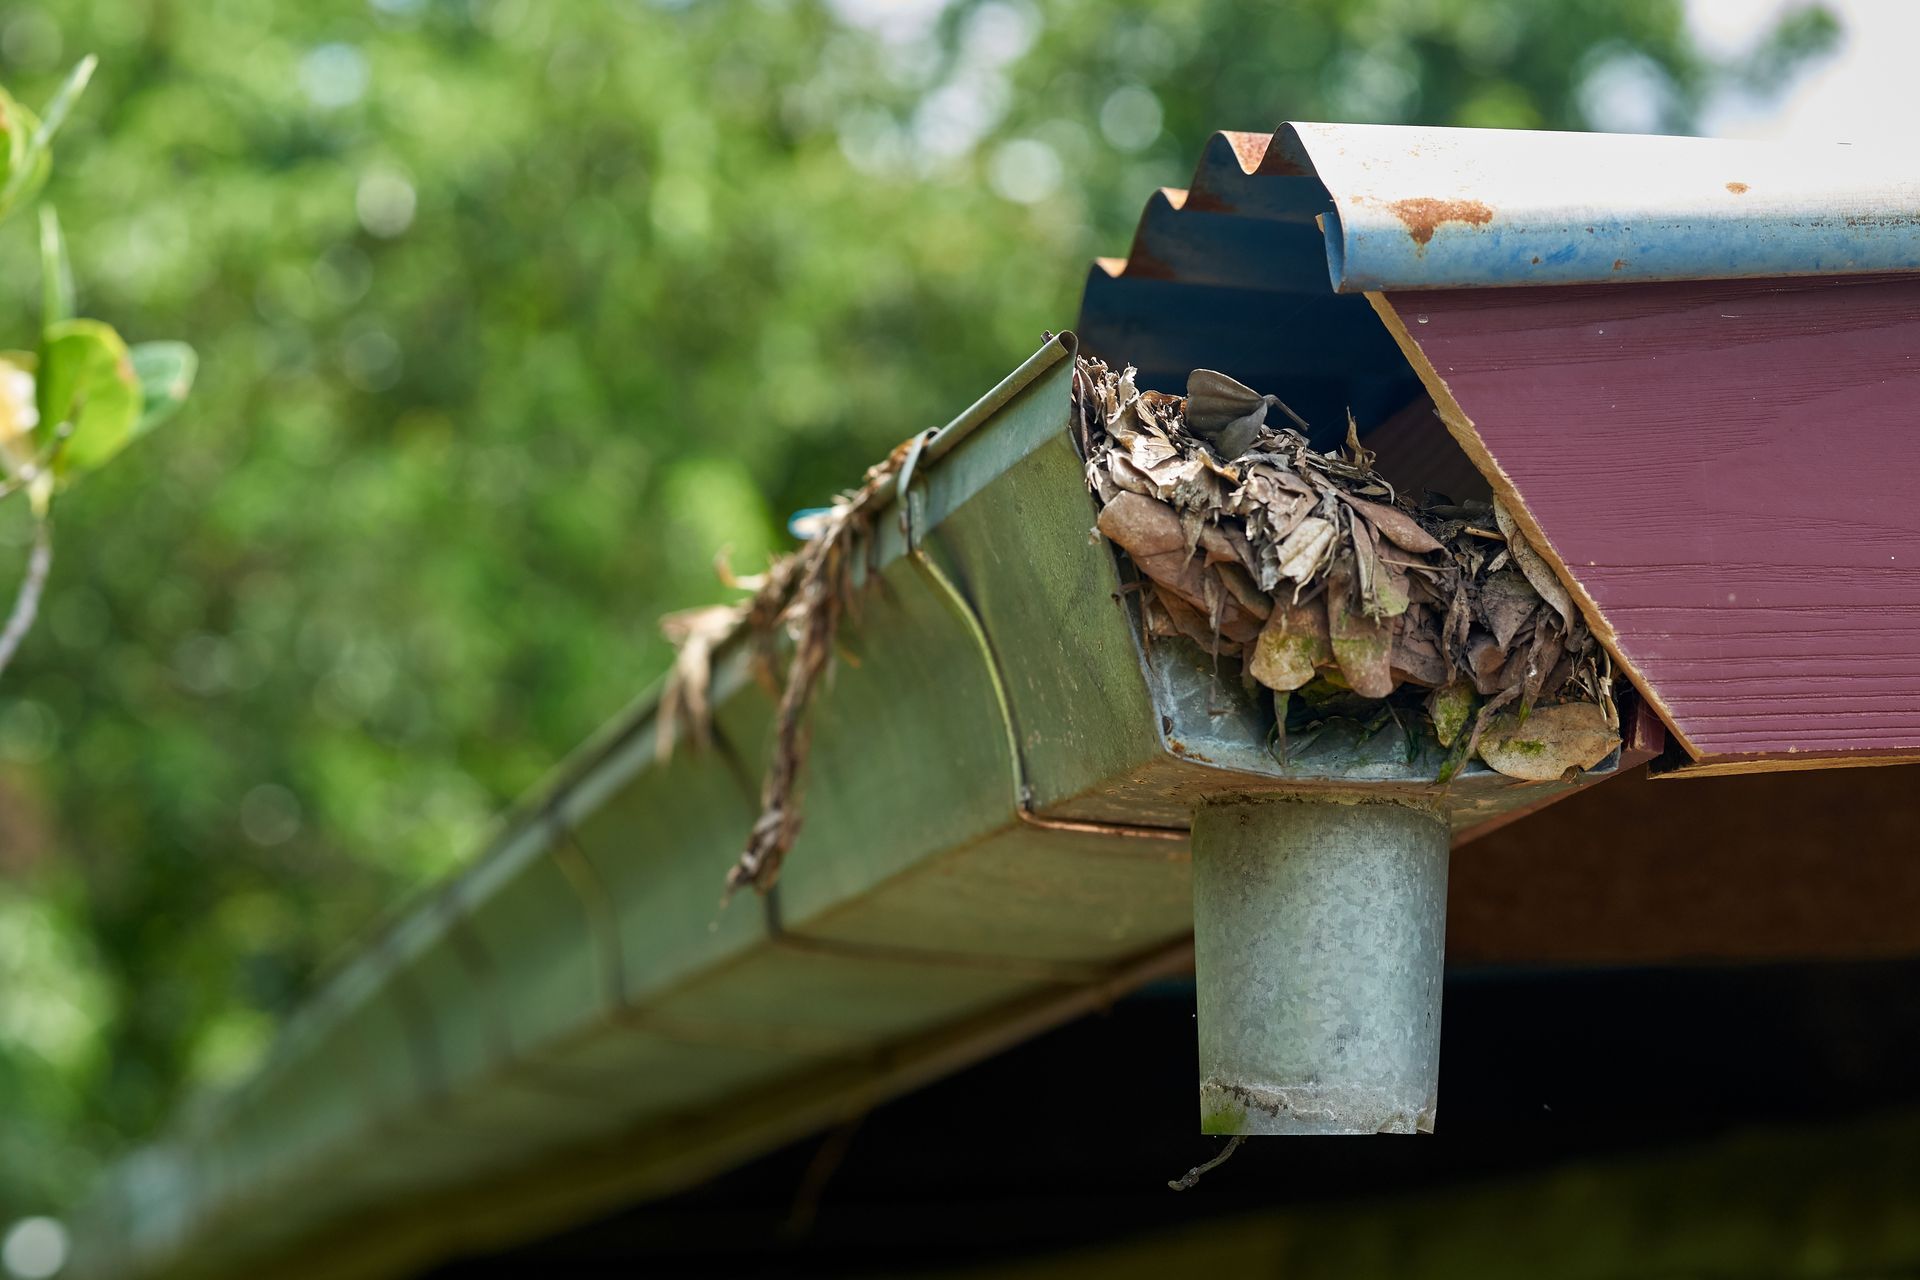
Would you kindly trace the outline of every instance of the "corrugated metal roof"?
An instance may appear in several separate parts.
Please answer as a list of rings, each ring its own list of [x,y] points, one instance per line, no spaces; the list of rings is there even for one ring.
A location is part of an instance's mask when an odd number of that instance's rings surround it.
[[[1865,146],[1814,147],[1692,138],[1301,123],[1264,135],[1226,132],[1213,135],[1186,190],[1164,189],[1148,200],[1127,259],[1097,261],[1087,284],[1078,331],[1088,350],[1139,365],[1147,385],[1179,391],[1188,368],[1208,363],[1254,386],[1279,391],[1326,433],[1338,434],[1349,408],[1366,429],[1413,398],[1418,387],[1360,293],[1371,291],[1920,271],[1920,158]]]
[[[1681,137],[1299,123],[1276,133],[1261,167],[1295,167],[1314,173],[1333,197],[1333,210],[1323,224],[1330,280],[1338,292],[1852,274],[1920,270],[1920,164],[1913,150],[1843,144],[1812,146]]]
[[[1350,407],[1364,428],[1386,418],[1419,394],[1419,382],[1363,297],[1337,295],[1330,289],[1324,237],[1315,220],[1331,208],[1331,197],[1319,179],[1269,151],[1267,136],[1222,132],[1210,138],[1188,189],[1162,189],[1148,200],[1127,259],[1097,261],[1086,284],[1077,331],[1086,350],[1139,367],[1143,386],[1182,392],[1189,369],[1215,367],[1256,388],[1278,392],[1315,427],[1315,444],[1324,447],[1339,435]]]

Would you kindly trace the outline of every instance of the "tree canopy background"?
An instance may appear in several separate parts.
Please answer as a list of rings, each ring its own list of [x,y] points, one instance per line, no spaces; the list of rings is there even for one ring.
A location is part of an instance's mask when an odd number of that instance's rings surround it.
[[[17,0],[0,13],[0,82],[31,103],[86,51],[103,67],[63,136],[49,193],[63,212],[84,306],[130,337],[186,337],[204,362],[194,399],[174,423],[65,501],[42,621],[0,686],[0,1219],[70,1204],[102,1161],[151,1133],[189,1090],[242,1072],[327,961],[414,891],[476,850],[492,814],[640,692],[668,663],[656,615],[718,597],[710,560],[724,546],[747,568],[784,543],[783,514],[819,502],[910,431],[947,420],[1072,317],[1090,257],[1123,253],[1143,200],[1158,185],[1183,185],[1209,131],[1307,119],[1682,130],[1717,85],[1764,92],[1833,35],[1818,9],[1792,15],[1738,67],[1710,65],[1689,46],[1678,0],[1182,0],[716,0],[701,4],[636,0]],[[25,222],[6,228],[0,262],[15,301],[0,347],[26,345],[33,330],[34,246]],[[0,507],[0,590],[11,590],[29,531],[20,513]]]

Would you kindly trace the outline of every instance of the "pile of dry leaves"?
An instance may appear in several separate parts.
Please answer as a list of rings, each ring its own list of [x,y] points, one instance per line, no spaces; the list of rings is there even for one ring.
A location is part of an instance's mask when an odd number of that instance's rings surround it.
[[[1599,764],[1619,742],[1608,658],[1583,623],[1563,587],[1498,503],[1407,503],[1375,471],[1350,426],[1345,453],[1318,454],[1300,431],[1266,422],[1269,410],[1292,411],[1216,372],[1195,370],[1185,398],[1136,388],[1135,373],[1082,357],[1074,375],[1075,425],[1090,487],[1101,503],[1098,530],[1125,552],[1147,581],[1141,605],[1149,637],[1183,637],[1220,658],[1241,657],[1246,675],[1275,692],[1283,734],[1371,704],[1421,713],[1450,755],[1446,777],[1475,755],[1510,777],[1541,781]]]

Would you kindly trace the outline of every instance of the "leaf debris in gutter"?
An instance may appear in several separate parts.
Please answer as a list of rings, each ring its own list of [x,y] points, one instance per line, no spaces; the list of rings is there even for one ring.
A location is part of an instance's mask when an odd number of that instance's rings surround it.
[[[1148,638],[1182,637],[1218,659],[1240,658],[1245,676],[1272,690],[1282,733],[1310,733],[1331,719],[1379,720],[1408,711],[1449,750],[1443,782],[1474,756],[1508,777],[1543,781],[1597,766],[1620,742],[1609,660],[1574,609],[1566,590],[1499,503],[1406,502],[1374,469],[1350,419],[1345,451],[1316,453],[1284,404],[1211,370],[1195,370],[1185,397],[1138,389],[1135,371],[1081,356],[1074,377],[1074,427],[1090,487],[1101,505],[1096,528],[1130,558],[1146,581],[1140,604]]]
[[[1245,676],[1274,691],[1281,731],[1306,734],[1339,717],[1378,722],[1403,710],[1426,722],[1449,753],[1442,782],[1475,755],[1504,775],[1546,781],[1599,764],[1620,742],[1607,657],[1575,612],[1565,590],[1497,503],[1407,503],[1376,473],[1351,424],[1345,453],[1316,453],[1300,430],[1267,421],[1273,413],[1304,426],[1286,405],[1210,370],[1193,371],[1187,398],[1137,389],[1134,372],[1081,356],[1074,371],[1072,427],[1100,508],[1097,526],[1145,575],[1142,609],[1148,637],[1184,637],[1218,658],[1242,660]],[[779,696],[773,747],[761,790],[759,815],[725,885],[770,890],[801,827],[800,778],[809,744],[808,709],[832,658],[840,620],[853,602],[854,567],[874,550],[874,517],[912,453],[918,436],[905,441],[830,507],[807,516],[806,544],[754,577],[721,579],[751,593],[739,602],[670,614],[660,624],[677,652],[658,705],[656,751],[665,759],[683,727],[696,747],[710,743],[712,655],[739,632],[754,637],[756,673]],[[781,673],[780,636],[792,643]]]
[[[660,625],[678,653],[659,701],[656,746],[663,759],[670,751],[682,721],[696,746],[706,745],[712,733],[708,697],[713,651],[742,630],[756,639],[755,667],[766,686],[779,691],[772,751],[760,794],[760,812],[742,852],[726,878],[727,895],[748,884],[762,892],[772,889],[801,826],[800,777],[809,745],[808,711],[816,688],[830,666],[841,617],[852,601],[854,567],[873,545],[875,515],[921,435],[898,445],[883,462],[869,468],[859,488],[839,495],[832,506],[806,516],[808,541],[797,551],[774,559],[765,574],[736,579],[722,566],[723,581],[753,593],[736,604],[691,610],[666,616]],[[778,638],[783,632],[793,643],[784,674],[778,674]]]

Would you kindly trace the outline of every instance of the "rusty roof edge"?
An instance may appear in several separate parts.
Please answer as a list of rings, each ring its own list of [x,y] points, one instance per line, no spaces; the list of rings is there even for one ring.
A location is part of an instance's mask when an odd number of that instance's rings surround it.
[[[1260,174],[1311,171],[1332,197],[1332,210],[1321,217],[1332,287],[1347,293],[1437,288],[1611,283],[1920,271],[1920,158],[1885,146],[1847,144],[1812,145],[1685,137],[1368,125],[1294,123],[1276,132],[1256,171]]]
[[[1210,136],[1186,191],[1161,191],[1148,201],[1126,263],[1107,265],[1108,276],[1185,280],[1185,257],[1242,256],[1246,249],[1205,244],[1238,225],[1243,237],[1276,236],[1296,222],[1321,244],[1325,268],[1296,260],[1276,265],[1288,293],[1361,293],[1445,288],[1588,284],[1920,271],[1920,155],[1877,144],[1812,145],[1670,136],[1293,122],[1268,135],[1222,132]],[[1230,219],[1198,229],[1214,213]]]

